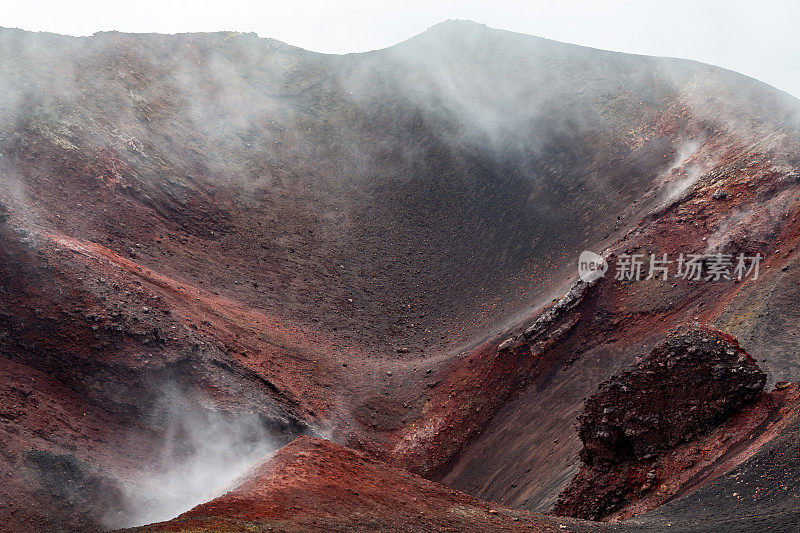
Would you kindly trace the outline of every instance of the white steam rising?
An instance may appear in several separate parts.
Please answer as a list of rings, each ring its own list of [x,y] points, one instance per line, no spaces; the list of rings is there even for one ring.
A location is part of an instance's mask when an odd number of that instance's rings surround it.
[[[662,173],[661,179],[665,188],[662,193],[663,203],[669,203],[677,200],[698,181],[702,174],[702,167],[694,163],[693,159],[702,146],[704,140],[691,140],[683,143],[677,148],[672,165],[666,172]]]
[[[253,414],[232,416],[194,402],[184,395],[173,391],[164,395],[153,415],[155,422],[166,425],[165,439],[160,453],[152,458],[152,465],[143,471],[119,477],[122,484],[123,510],[117,510],[104,517],[105,524],[110,528],[138,526],[171,519],[199,504],[206,502],[233,488],[237,480],[253,465],[262,461],[276,446],[263,421]]]

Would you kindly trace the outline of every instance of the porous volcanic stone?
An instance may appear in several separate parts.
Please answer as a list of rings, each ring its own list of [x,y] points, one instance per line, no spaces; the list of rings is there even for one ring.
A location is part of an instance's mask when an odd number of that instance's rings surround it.
[[[755,398],[764,387],[766,376],[732,336],[704,327],[695,326],[678,328],[632,368],[611,378],[600,386],[598,391],[586,401],[580,420],[580,437],[584,445],[580,458],[588,465],[603,463],[613,464],[643,459],[685,441],[722,423],[741,407]]]
[[[680,328],[670,333],[665,340],[631,368],[601,384],[597,392],[586,401],[580,420],[579,434],[584,446],[581,452],[582,468],[560,495],[555,510],[556,514],[594,520],[600,520],[650,491],[657,485],[655,468],[661,458],[675,447],[719,426],[738,410],[758,396],[766,382],[766,376],[733,337],[706,327],[695,326]]]

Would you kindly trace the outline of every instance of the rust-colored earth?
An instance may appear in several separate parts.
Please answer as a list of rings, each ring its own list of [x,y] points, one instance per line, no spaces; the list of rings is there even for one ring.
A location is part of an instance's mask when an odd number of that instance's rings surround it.
[[[800,101],[752,79],[691,61],[625,55],[568,45],[464,22],[448,22],[386,50],[343,56],[320,55],[248,34],[135,35],[105,32],[85,39],[0,29],[0,480],[0,529],[11,531],[91,531],[137,526],[156,531],[305,530],[461,531],[532,530],[748,531],[757,528],[791,531],[800,525],[797,388],[800,372],[800,263]],[[767,376],[765,391],[714,427],[660,452],[651,489],[594,523],[547,514],[581,468],[577,417],[600,384],[646,355],[674,328],[696,322],[734,337]],[[742,280],[615,280],[621,255],[634,253],[762,255],[759,274]],[[576,260],[583,249],[602,253],[610,262],[607,276],[591,284],[577,283]]]

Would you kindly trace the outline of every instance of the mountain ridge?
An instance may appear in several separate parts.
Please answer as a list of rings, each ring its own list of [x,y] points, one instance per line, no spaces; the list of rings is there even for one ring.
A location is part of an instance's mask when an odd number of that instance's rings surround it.
[[[24,527],[82,529],[130,525],[141,516],[140,470],[163,480],[180,464],[210,463],[204,441],[217,440],[247,456],[312,433],[479,497],[524,509],[546,510],[577,469],[574,419],[585,395],[674,326],[699,319],[735,336],[763,365],[770,382],[800,379],[792,354],[799,344],[780,323],[794,320],[792,246],[798,238],[793,191],[798,167],[797,101],[740,75],[683,60],[631,57],[459,23],[441,26],[387,49],[354,55],[321,55],[255,36],[224,33],[167,36],[106,33],[81,39],[0,30],[0,251],[0,362],[6,375],[25,375],[3,384],[0,394],[14,408],[1,418],[9,522]],[[582,250],[663,252],[757,251],[766,256],[763,280],[752,284],[618,284],[606,278],[571,300],[575,259]],[[534,343],[522,333],[551,309],[554,317]],[[234,437],[200,432],[198,427],[223,428]],[[170,448],[176,428],[186,446]],[[757,311],[770,303],[783,318]],[[497,349],[508,338],[516,339],[510,352]],[[115,488],[98,495],[97,485]]]

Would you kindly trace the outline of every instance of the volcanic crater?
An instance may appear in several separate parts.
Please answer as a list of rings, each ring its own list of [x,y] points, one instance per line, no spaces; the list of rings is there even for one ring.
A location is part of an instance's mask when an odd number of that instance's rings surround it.
[[[732,71],[685,60],[628,55],[570,45],[463,21],[449,21],[388,49],[339,56],[312,53],[269,38],[230,32],[173,35],[101,33],[81,38],[0,28],[0,505],[0,529],[8,531],[90,531],[137,527],[144,531],[747,531],[759,528],[790,532],[800,527],[800,394],[795,383],[800,377],[800,263],[800,101]],[[635,254],[761,256],[759,272],[744,279],[615,279],[622,260]],[[609,267],[605,278],[579,280],[575,261],[584,249],[602,254]]]

